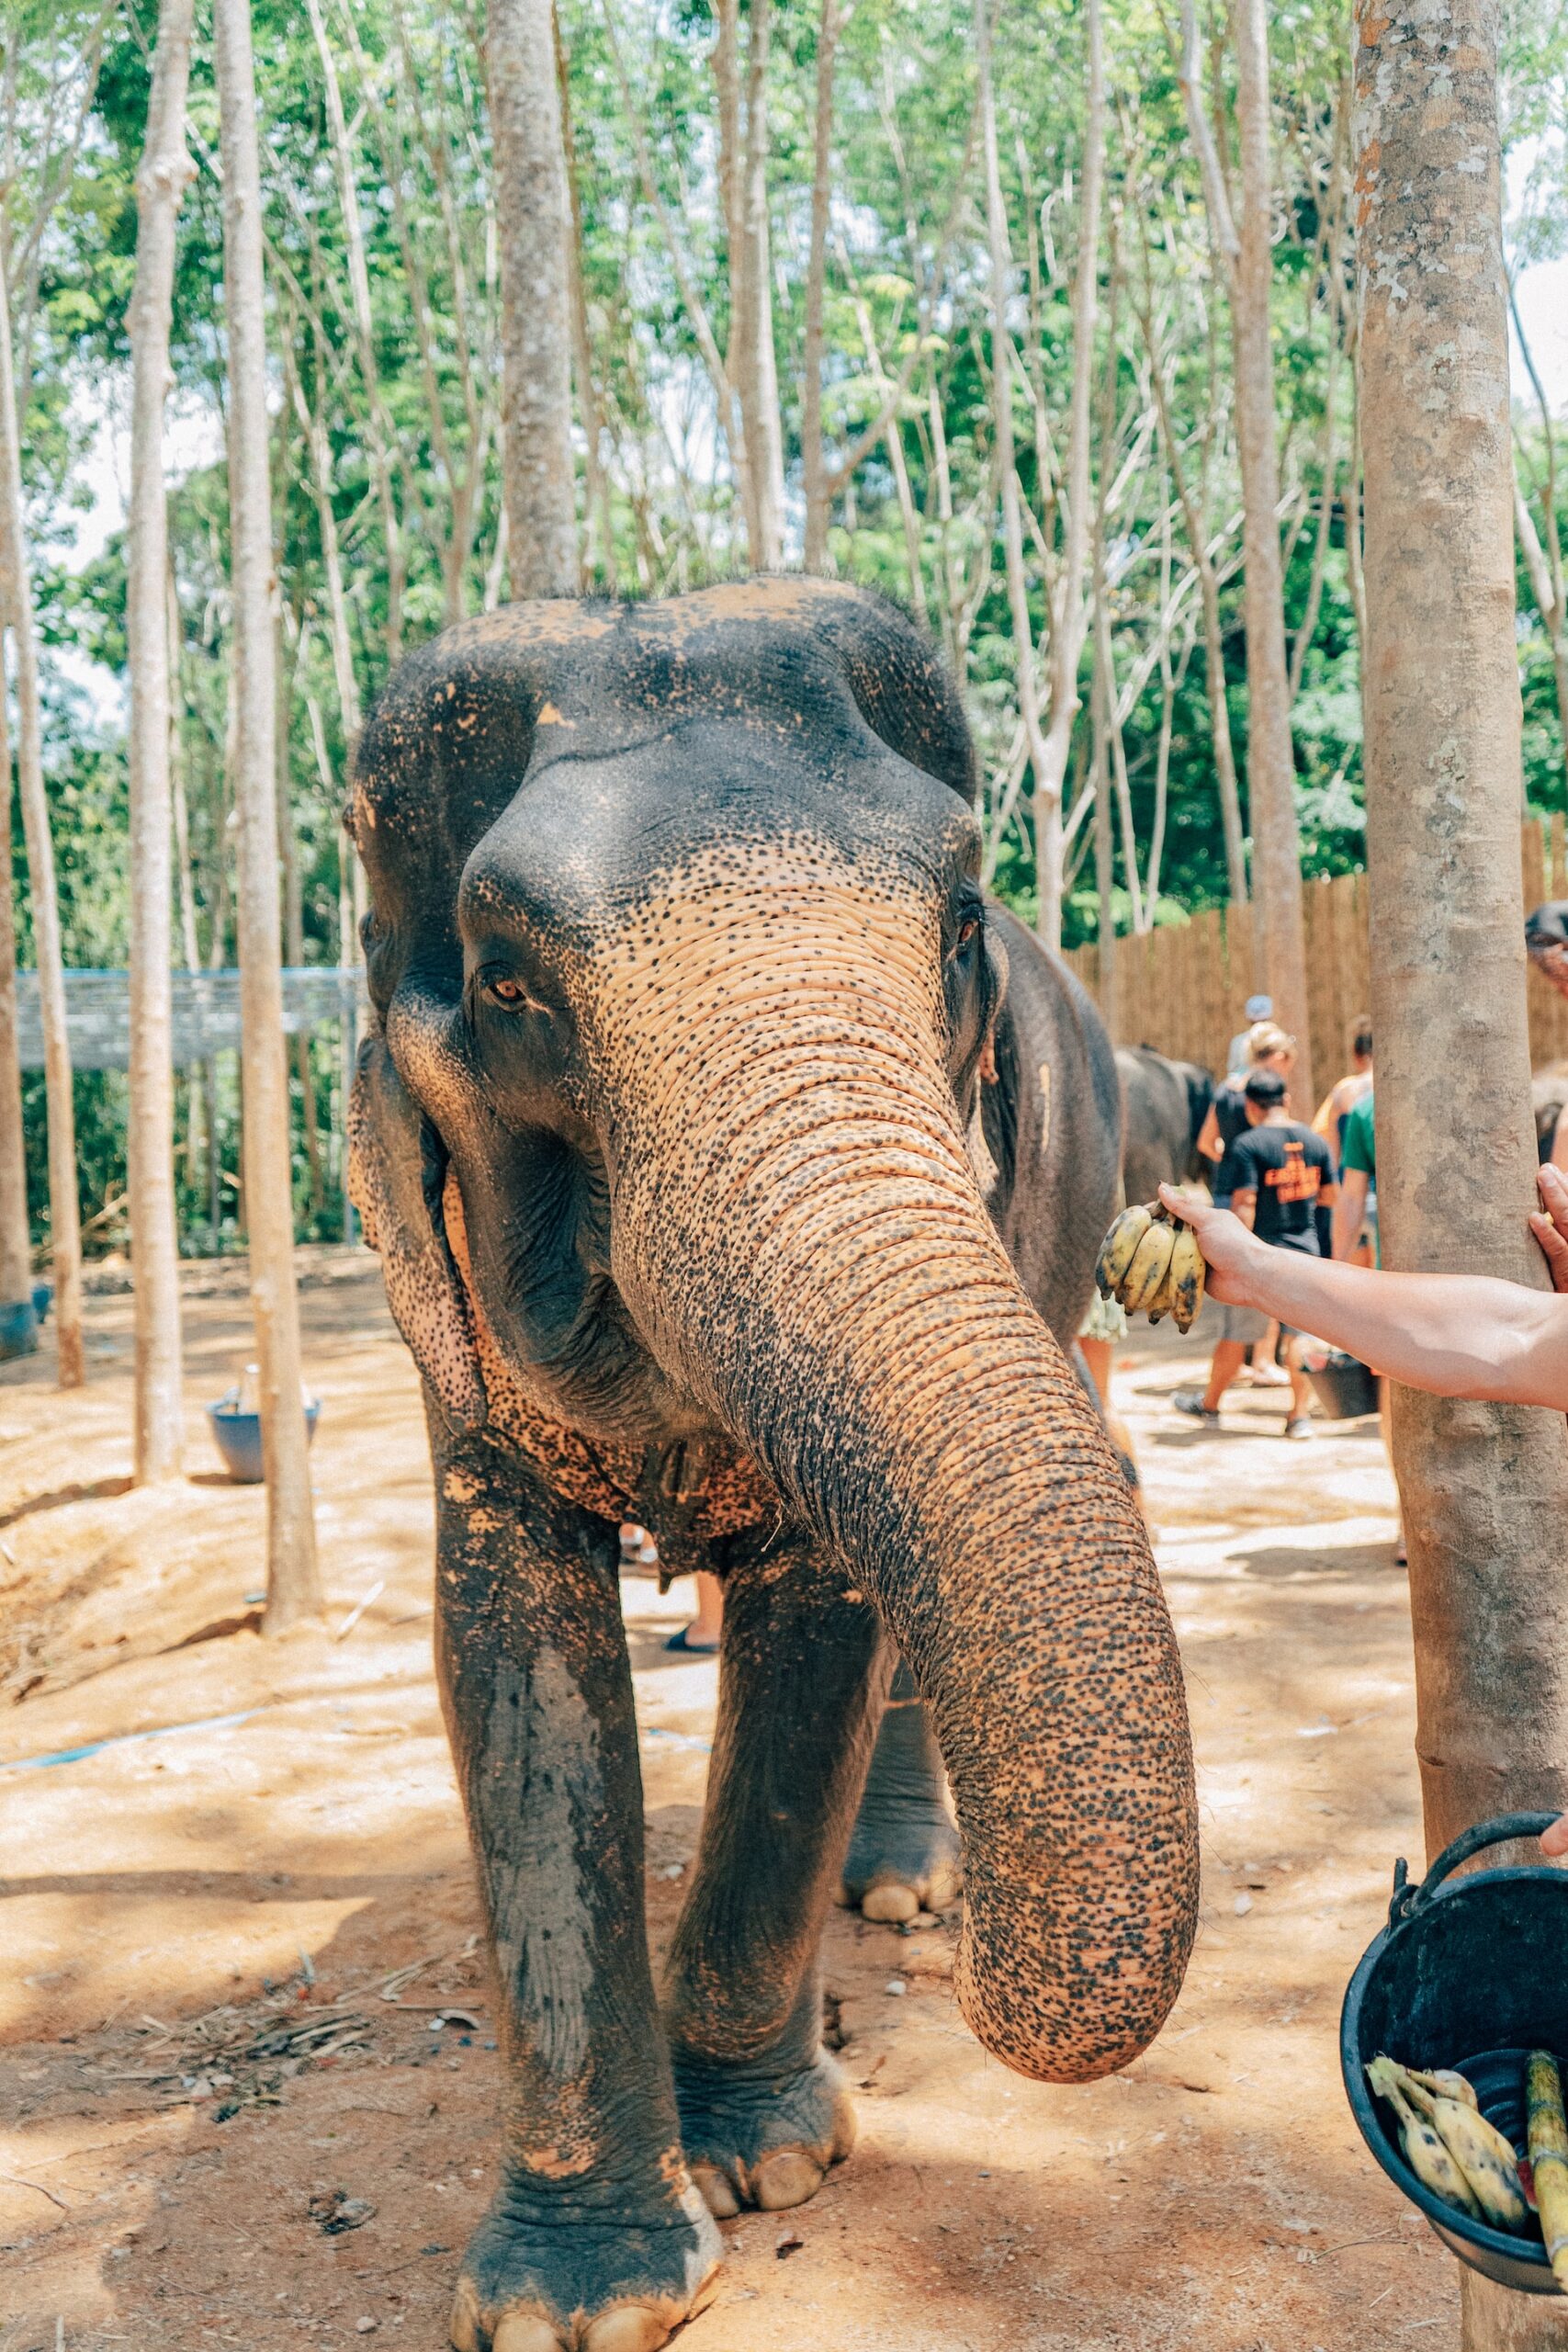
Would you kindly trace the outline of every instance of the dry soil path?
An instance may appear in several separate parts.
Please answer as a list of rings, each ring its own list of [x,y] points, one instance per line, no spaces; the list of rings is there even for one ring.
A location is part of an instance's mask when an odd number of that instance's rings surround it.
[[[243,1289],[233,1272],[189,1306],[192,1485],[172,1496],[129,1494],[129,1302],[96,1301],[90,1389],[62,1399],[44,1360],[0,1374],[0,1815],[5,1968],[0,1985],[0,2352],[322,2350],[374,2335],[438,2352],[457,2254],[490,2192],[496,2060],[471,1882],[429,1667],[432,1506],[415,1384],[364,1259],[323,1253],[305,1298],[309,1372],[325,1404],[315,1459],[333,1633],[373,1593],[348,1634],[265,1645],[254,1630],[260,1498],[213,1478],[197,1405],[231,1381],[246,1356]],[[1335,2030],[1342,1985],[1385,1908],[1393,1857],[1418,1850],[1405,1580],[1393,1564],[1392,1490],[1373,1423],[1287,1445],[1275,1396],[1246,1396],[1220,1437],[1179,1425],[1166,1397],[1201,1350],[1161,1329],[1122,1360],[1117,1398],[1137,1438],[1161,1563],[1184,1650],[1201,1774],[1205,1903],[1200,1945],[1179,2007],[1156,2047],[1125,2075],[1086,2089],[1028,2085],[982,2055],[952,2002],[950,1925],[915,1937],[837,1917],[827,1967],[862,2122],[859,2149],[808,2208],[728,2224],[729,2261],[716,2302],[680,2340],[686,2352],[1360,2352],[1454,2340],[1454,2268],[1359,2152],[1337,2081]],[[716,1670],[662,1652],[685,1595],[626,1584],[649,1813],[649,1905],[657,1940],[668,1939],[699,1822]]]

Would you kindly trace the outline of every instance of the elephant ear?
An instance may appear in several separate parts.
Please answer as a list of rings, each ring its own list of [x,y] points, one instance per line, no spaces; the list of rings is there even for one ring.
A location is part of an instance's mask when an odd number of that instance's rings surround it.
[[[349,1109],[349,1193],[362,1218],[367,1240],[380,1255],[389,1310],[423,1375],[455,1425],[471,1431],[484,1426],[489,1402],[479,1365],[471,1308],[446,1236],[442,1202],[446,1159],[434,1128],[404,1084],[383,1037],[374,1034],[361,1046]]]

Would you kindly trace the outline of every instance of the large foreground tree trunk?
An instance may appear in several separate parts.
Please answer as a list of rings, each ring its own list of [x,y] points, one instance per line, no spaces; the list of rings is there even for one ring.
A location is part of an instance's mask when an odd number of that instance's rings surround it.
[[[138,175],[137,277],[130,323],[133,374],[127,615],[130,687],[130,897],[131,900],[129,1184],[134,1298],[134,1469],[138,1484],[176,1478],[182,1469],[183,1407],[177,1227],[174,1171],[174,1080],[171,1030],[172,848],[170,639],[167,619],[168,532],[163,449],[177,213],[192,170],[184,142],[194,0],[163,0],[143,154]]]
[[[1496,98],[1498,0],[1358,0],[1355,130],[1368,644],[1363,684],[1380,1206],[1387,1262],[1398,1268],[1482,1272],[1543,1287],[1547,1276],[1524,1221],[1535,1196],[1519,854],[1520,703],[1515,637],[1508,377]],[[1568,1510],[1568,1444],[1561,1416],[1398,1392],[1394,1393],[1393,1449],[1410,1548],[1420,1758],[1428,1850],[1487,1815],[1568,1804],[1568,1600],[1557,1537]],[[1568,2346],[1568,2308],[1509,2294],[1462,2272],[1467,2352],[1543,2352]]]
[[[1279,472],[1270,329],[1272,201],[1267,0],[1233,0],[1243,199],[1232,291],[1235,413],[1243,487],[1247,657],[1248,687],[1247,771],[1253,842],[1253,879],[1263,984],[1273,1000],[1274,1016],[1298,1041],[1292,1094],[1299,1114],[1309,1117],[1316,1099],[1311,1066],[1305,937],[1283,616],[1282,573],[1278,527]]]
[[[72,1074],[67,1028],[62,951],[51,833],[42,763],[41,715],[35,633],[24,534],[19,440],[7,294],[0,284],[0,623],[8,625],[12,642],[17,734],[17,770],[29,876],[29,892],[45,1056],[51,1228],[55,1296],[58,1375],[61,1387],[81,1386],[85,1378],[82,1316],[81,1250]]]
[[[239,833],[236,916],[242,980],[244,1187],[252,1298],[256,1328],[264,1461],[267,1490],[268,1597],[263,1630],[275,1633],[321,1612],[313,1513],[301,1385],[301,1356],[294,1268],[289,1101],[283,1040],[275,742],[276,703],[261,198],[249,0],[216,0],[214,20],[223,172],[224,265],[230,401],[228,432],[234,697],[234,797]]]
[[[551,0],[489,0],[486,65],[495,163],[502,306],[503,463],[512,593],[517,598],[578,594],[581,581],[570,427],[571,305],[566,246],[570,221]]]

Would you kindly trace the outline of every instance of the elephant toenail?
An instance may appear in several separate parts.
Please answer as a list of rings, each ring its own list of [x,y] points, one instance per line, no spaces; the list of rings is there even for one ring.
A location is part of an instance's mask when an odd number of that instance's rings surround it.
[[[922,1907],[919,1898],[912,1889],[900,1884],[883,1884],[871,1888],[863,1898],[862,1910],[866,1920],[886,1924],[900,1924],[915,1917]]]
[[[591,2324],[581,2339],[582,2352],[654,2352],[669,2341],[670,2325],[653,2311],[644,2305],[626,2305],[607,2312]],[[502,2352],[498,2337],[496,2352]]]
[[[784,2210],[807,2201],[820,2185],[823,2176],[821,2167],[801,2149],[782,2149],[764,2156],[755,2167],[752,2183],[756,2204],[766,2211]]]
[[[456,2290],[449,2324],[449,2338],[455,2352],[482,2352],[483,2341],[477,2293],[471,2282],[466,2278],[460,2280]]]
[[[712,2214],[719,2220],[733,2219],[740,2211],[740,2204],[732,2185],[727,2176],[716,2166],[697,2165],[692,2167],[692,2177]]]
[[[491,2338],[491,2352],[565,2352],[564,2341],[549,2322],[535,2312],[514,2312],[502,2316]]]

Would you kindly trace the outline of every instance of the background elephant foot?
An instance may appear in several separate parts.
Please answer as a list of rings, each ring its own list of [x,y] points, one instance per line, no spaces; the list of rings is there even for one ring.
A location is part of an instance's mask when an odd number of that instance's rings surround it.
[[[880,1728],[863,1795],[845,1860],[838,1900],[876,1922],[901,1924],[923,1910],[938,1912],[954,1902],[962,1884],[961,1844],[946,1802],[944,1776],[928,1711],[905,1667],[900,1662]]]
[[[680,2199],[679,2217],[670,2225],[648,2227],[605,2223],[521,2222],[508,2212],[504,2190],[471,2240],[465,2256],[452,2310],[450,2335],[455,2352],[656,2352],[683,2323],[705,2307],[716,2290],[724,2245],[702,2196],[689,2184]]]
[[[743,2078],[694,2059],[683,2068],[678,2053],[675,2062],[677,2093],[689,2171],[714,2214],[728,2220],[749,2205],[773,2211],[802,2204],[817,2192],[829,2166],[849,2155],[856,2136],[855,2114],[840,2068],[825,2052],[795,2075]]]

